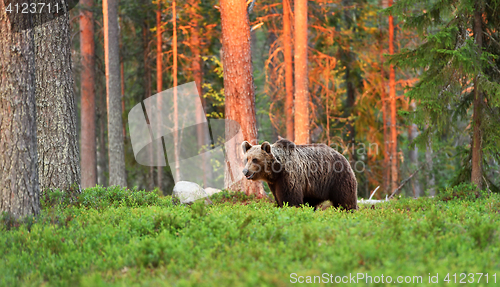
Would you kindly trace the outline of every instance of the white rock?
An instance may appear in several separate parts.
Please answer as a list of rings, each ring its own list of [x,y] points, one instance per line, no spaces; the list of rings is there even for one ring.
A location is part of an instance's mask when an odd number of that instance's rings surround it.
[[[189,204],[195,202],[195,201],[203,198],[207,198],[208,196],[204,189],[197,184],[192,182],[184,181],[178,181],[174,187],[173,192],[173,196],[179,199],[182,204]]]
[[[206,193],[208,196],[212,196],[214,194],[221,192],[222,190],[216,188],[208,187],[204,189]]]

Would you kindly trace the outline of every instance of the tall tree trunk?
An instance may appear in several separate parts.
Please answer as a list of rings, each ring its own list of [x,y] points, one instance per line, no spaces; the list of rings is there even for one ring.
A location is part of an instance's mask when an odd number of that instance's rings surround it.
[[[108,173],[107,160],[106,139],[105,134],[106,122],[107,118],[106,113],[106,98],[105,85],[100,84],[95,86],[97,91],[96,96],[96,100],[98,103],[96,107],[97,117],[97,144],[97,179],[98,185],[105,187],[108,186],[107,178],[106,174]]]
[[[73,79],[71,56],[71,36],[69,22],[69,11],[64,11],[67,7],[62,5],[59,17],[49,13],[34,14],[35,32],[34,38],[35,42],[36,81],[38,159],[40,186],[42,190],[58,188],[64,190],[72,187],[79,190],[81,177],[80,166],[80,157],[77,136],[76,109],[74,100]],[[57,0],[51,0],[45,3],[51,3],[54,7]]]
[[[163,73],[162,63],[163,59],[162,54],[162,31],[163,33],[161,17],[162,9],[161,0],[158,0],[157,6],[156,17],[156,24],[157,28],[156,32],[157,44],[157,56],[156,60],[157,76],[157,93],[161,93],[163,90]],[[157,185],[159,190],[162,190],[162,182],[163,168],[159,166],[157,168]],[[164,157],[163,148],[157,151],[157,157]],[[161,129],[160,124],[162,123],[158,122],[158,128]],[[158,100],[161,101],[161,99],[159,96]],[[161,108],[158,109],[161,110]]]
[[[435,178],[433,168],[433,156],[432,142],[427,143],[425,158],[426,158],[427,166],[428,171],[426,177],[427,184],[426,188],[429,192],[430,197],[431,196],[435,196]]]
[[[353,55],[351,51],[350,43],[346,48],[341,51],[345,62],[345,71],[346,93],[346,106],[345,117],[351,117],[353,114],[355,102],[355,89],[353,81],[354,81],[353,73],[351,72],[353,63]],[[346,137],[348,145],[350,144],[353,148],[352,149],[351,165],[354,165],[357,159],[357,156],[354,149],[355,139],[355,131],[354,122],[350,120],[346,122]],[[343,0],[342,4],[344,8],[344,21],[348,30],[352,29],[353,21],[353,17],[352,0]]]
[[[307,12],[307,0],[295,0],[294,8],[295,14],[295,23],[294,27],[295,37],[294,41],[295,51],[294,59],[295,61],[295,140],[297,144],[308,144],[310,141],[309,106],[308,83],[307,52],[308,45],[307,36]]]
[[[197,122],[202,122],[205,118],[205,111],[206,105],[202,90],[203,73],[202,66],[202,60],[200,56],[200,45],[201,45],[199,37],[199,24],[197,18],[199,17],[197,13],[199,13],[198,0],[191,0],[189,3],[192,9],[191,19],[191,31],[190,46],[192,54],[191,66],[194,80],[195,81],[202,105],[196,105],[196,112]],[[202,153],[203,169],[203,179],[204,187],[208,187],[208,180],[212,177],[210,159],[208,153]],[[197,134],[198,146],[206,146],[210,144],[210,138],[209,131],[202,125],[197,125]]]
[[[148,98],[152,95],[151,86],[152,85],[151,80],[151,69],[149,63],[149,40],[148,36],[149,26],[147,20],[144,20],[143,25],[143,44],[144,78],[144,99]],[[149,174],[148,187],[149,190],[153,190],[155,185],[154,180],[154,168],[152,165],[149,170]],[[148,0],[145,0],[145,5],[148,5]],[[153,158],[152,154],[148,157]]]
[[[95,52],[94,35],[93,14],[92,10],[93,6],[93,0],[81,0],[82,9],[80,15],[80,36],[81,58],[82,71],[81,72],[81,151],[81,161],[82,183],[82,188],[94,187],[97,183],[96,139],[96,116],[95,93]]]
[[[36,122],[35,86],[35,62],[33,32],[31,24],[31,16],[19,13],[7,14],[4,0],[0,2],[0,135],[0,212],[7,212],[16,218],[34,215],[40,213],[37,145]]]
[[[412,146],[410,146],[409,154],[409,158],[411,166],[414,168],[418,168],[419,163],[418,162],[418,148],[415,144]],[[420,184],[420,183],[417,177],[411,178],[413,193],[414,197],[420,197],[422,194],[422,190]],[[415,124],[411,124],[408,131],[409,135],[408,138],[410,142],[414,140],[417,137],[418,133],[417,125]],[[410,105],[412,111],[416,110],[415,102],[412,102]]]
[[[118,0],[103,0],[104,41],[106,72],[107,106],[108,122],[109,183],[111,186],[116,185],[124,187],[126,186],[125,162],[124,157],[124,141],[122,131],[121,98],[120,91],[120,74],[119,51],[118,7]]]
[[[291,26],[291,9],[290,0],[283,0],[283,31],[284,37],[283,37],[285,69],[285,82],[286,92],[285,105],[286,127],[286,136],[290,141],[294,141],[294,123],[293,112],[294,98],[293,75],[292,43]]]
[[[383,42],[384,38],[382,29],[386,28],[380,25],[379,30],[379,53],[380,63],[381,85],[380,89],[381,103],[382,116],[383,126],[383,152],[384,150],[383,159],[383,191],[390,194],[393,192],[389,190],[390,172],[390,151],[388,127],[389,120],[387,110],[387,96],[386,89],[385,72],[383,64],[384,60],[383,54],[384,48]],[[385,4],[385,0],[380,0],[380,6],[383,8],[387,8]]]
[[[121,57],[120,64],[120,68],[121,88],[121,101],[122,115],[125,115],[126,110],[125,107],[125,77],[123,57]],[[124,119],[123,122],[123,138],[126,139],[126,124]]]
[[[244,139],[257,145],[257,137],[253,72],[251,53],[250,35],[249,18],[247,12],[246,2],[238,0],[220,0],[220,8],[222,20],[222,44],[223,52],[222,56],[224,71],[225,113],[226,119],[226,136],[237,133],[236,127],[227,120],[232,120],[237,122],[241,125],[241,129]],[[243,179],[233,186],[229,186],[231,172],[235,169],[239,172],[243,169],[243,161],[236,160],[241,152],[239,146],[232,146],[227,148],[226,153],[227,160],[225,170],[225,188],[244,191],[248,194],[264,195],[265,194],[261,183]],[[229,166],[229,162],[238,162],[240,166]]]
[[[471,182],[475,184],[480,189],[482,189],[483,181],[482,158],[482,134],[481,119],[483,99],[481,89],[479,85],[479,75],[475,75],[474,84],[473,121],[472,155],[472,163]],[[474,14],[474,35],[476,44],[478,47],[478,53],[480,58],[482,51],[482,35],[483,33],[482,28],[483,8],[479,6],[481,1],[477,1]]]
[[[178,86],[177,79],[177,68],[178,70],[177,63],[177,33],[176,22],[177,24],[176,17],[176,1],[174,0],[172,2],[172,10],[173,32],[172,44],[173,52],[173,78],[174,114],[174,147],[175,169],[175,173],[177,181],[181,180],[180,168],[179,161],[179,157],[180,149],[179,151],[178,118],[178,113],[177,84]]]
[[[389,82],[390,113],[391,115],[391,147],[390,151],[391,165],[390,170],[391,168],[391,191],[394,191],[398,186],[398,179],[397,156],[397,119],[396,106],[395,73],[394,67],[391,63],[390,67]],[[389,14],[389,54],[392,55],[394,54],[394,29],[393,16]],[[388,0],[388,7],[392,6],[393,2],[392,0]]]

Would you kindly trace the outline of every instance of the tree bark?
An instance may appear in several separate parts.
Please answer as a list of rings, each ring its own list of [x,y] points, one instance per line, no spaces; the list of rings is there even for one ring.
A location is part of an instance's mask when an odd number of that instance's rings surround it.
[[[222,56],[224,71],[224,90],[225,96],[226,136],[237,133],[236,127],[227,120],[232,120],[238,122],[241,128],[244,139],[257,145],[257,137],[253,72],[251,53],[249,18],[247,12],[246,2],[238,0],[220,0],[220,8],[222,21],[222,45],[223,51]],[[240,158],[241,150],[239,146],[231,146],[226,149],[225,184],[225,188],[244,191],[248,194],[264,195],[262,184],[244,179],[232,186],[228,186],[231,170],[237,169],[238,171],[243,170],[243,161],[233,159]],[[229,162],[238,162],[240,166],[229,166]]]
[[[199,11],[198,0],[191,0],[189,3],[192,12],[190,16],[191,18],[191,24],[190,22],[191,30],[190,47],[192,54],[191,67],[194,81],[195,81],[202,105],[196,105],[196,112],[197,122],[202,122],[205,118],[205,114],[206,104],[203,96],[202,85],[203,78],[202,61],[200,55],[201,43],[199,37],[199,25],[198,21],[199,15],[197,14]],[[202,125],[197,125],[197,134],[198,146],[208,146],[210,143],[210,138],[209,131]],[[203,169],[203,179],[204,187],[207,187],[208,180],[212,177],[210,161],[208,153],[202,153]]]
[[[143,23],[143,48],[144,70],[144,99],[148,98],[152,95],[151,86],[152,85],[151,80],[151,69],[149,65],[149,43],[148,36],[149,26],[146,20]],[[153,190],[155,185],[154,178],[154,168],[152,165],[149,170],[149,178],[148,189]],[[146,6],[149,2],[145,0],[145,4]],[[154,158],[151,154],[149,158]]]
[[[389,82],[390,116],[391,114],[391,131],[390,156],[391,162],[390,166],[391,174],[391,178],[390,182],[391,186],[391,190],[395,190],[398,186],[398,179],[397,156],[397,117],[396,107],[395,72],[394,67],[391,63],[390,67]],[[389,14],[389,54],[392,55],[394,54],[394,29],[393,16]],[[393,2],[392,0],[388,0],[388,7],[392,6]]]
[[[478,74],[474,79],[474,91],[473,114],[473,126],[472,151],[472,161],[471,182],[475,184],[478,189],[482,189],[483,182],[482,157],[482,136],[481,119],[483,98],[481,88],[479,84]],[[478,47],[478,58],[480,58],[482,51],[482,26],[483,8],[478,5],[482,5],[478,1],[475,8],[474,17],[474,35],[476,44]]]
[[[409,154],[409,158],[411,166],[418,167],[419,163],[418,160],[418,147],[415,145],[411,146],[410,147]],[[422,195],[422,191],[420,185],[420,183],[416,177],[415,179],[411,179],[412,181],[412,185],[413,193],[414,197],[419,197]],[[417,137],[418,133],[417,125],[415,124],[411,124],[408,129],[409,134],[408,138],[410,142],[414,140]],[[410,106],[412,111],[415,110],[416,106],[415,107],[415,102],[412,102]]]
[[[174,112],[174,149],[175,167],[174,167],[177,180],[181,180],[179,157],[180,152],[179,147],[179,136],[178,117],[178,113],[177,84],[178,86],[177,79],[178,66],[177,61],[177,32],[176,23],[177,25],[176,16],[176,1],[174,0],[172,2],[172,10],[173,32],[172,44],[173,52],[173,80]]]
[[[109,175],[109,186],[118,185],[124,187],[126,186],[125,162],[124,157],[124,141],[122,131],[121,98],[120,91],[120,75],[119,52],[118,8],[118,0],[103,0],[104,41],[106,72],[107,106],[108,118],[108,131]]]
[[[426,149],[426,154],[425,154],[427,165],[427,169],[428,171],[426,177],[427,185],[426,187],[429,192],[430,197],[431,196],[435,196],[435,178],[433,168],[433,155],[432,142],[429,142]]]
[[[307,37],[307,0],[295,0],[294,8],[295,14],[295,23],[294,27],[295,37],[294,41],[295,51],[294,59],[295,61],[295,140],[297,144],[308,144],[310,141],[309,105],[308,84],[307,53],[308,44]]]
[[[17,218],[39,214],[40,210],[39,193],[38,164],[36,126],[35,82],[35,60],[33,34],[31,23],[31,16],[26,14],[7,14],[4,0],[0,2],[0,212],[6,212]],[[13,30],[18,28],[18,32]]]
[[[94,187],[97,183],[96,141],[96,116],[95,93],[95,52],[94,35],[93,14],[92,10],[93,6],[93,0],[81,0],[82,9],[80,13],[80,36],[81,58],[82,71],[81,72],[81,151],[81,161],[82,183],[82,188]]]
[[[61,5],[59,15],[48,13],[34,14],[35,34],[36,88],[38,159],[40,186],[42,190],[49,189],[56,189],[66,190],[70,188],[80,189],[81,172],[80,167],[80,157],[77,136],[76,109],[74,100],[73,79],[71,56],[71,36],[69,22],[69,12],[65,6]],[[58,0],[51,0],[45,3],[51,3],[54,8]]]
[[[294,98],[293,75],[292,43],[291,26],[291,9],[290,0],[283,0],[283,32],[284,36],[283,38],[285,69],[285,85],[286,91],[285,106],[286,128],[286,136],[290,141],[294,141],[294,123],[293,112]]]
[[[161,93],[163,90],[163,73],[162,63],[163,59],[162,54],[162,24],[161,17],[162,7],[161,2],[163,1],[158,0],[157,6],[156,17],[156,23],[157,31],[156,29],[157,47],[156,63],[157,73],[157,93]],[[159,190],[163,189],[162,188],[162,182],[163,168],[159,166],[157,168],[157,185]],[[163,150],[157,150],[157,157],[164,157]],[[158,128],[161,129],[159,121],[158,124]],[[157,99],[161,102],[161,97]],[[161,108],[158,109],[161,110]]]

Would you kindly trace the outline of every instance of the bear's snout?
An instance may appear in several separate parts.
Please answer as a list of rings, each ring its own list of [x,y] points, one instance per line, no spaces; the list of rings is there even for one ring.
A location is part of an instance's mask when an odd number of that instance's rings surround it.
[[[249,170],[246,168],[244,169],[242,170],[244,171],[242,171],[245,176],[248,174]]]

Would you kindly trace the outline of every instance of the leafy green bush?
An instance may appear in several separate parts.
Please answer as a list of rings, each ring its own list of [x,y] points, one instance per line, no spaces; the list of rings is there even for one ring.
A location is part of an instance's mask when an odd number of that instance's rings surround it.
[[[465,200],[473,201],[479,198],[488,196],[488,192],[480,190],[478,190],[475,184],[467,183],[462,183],[452,187],[448,187],[443,190],[439,190],[437,196],[441,201],[446,201],[454,199]]]
[[[3,216],[0,234],[0,286],[38,285],[57,286],[119,286],[142,285],[169,286],[285,286],[290,284],[290,274],[320,276],[325,273],[343,276],[358,272],[371,275],[413,276],[439,273],[440,279],[447,273],[490,273],[490,281],[494,272],[500,272],[498,261],[500,254],[500,195],[496,194],[471,200],[451,199],[444,201],[439,198],[401,199],[373,206],[361,206],[360,210],[350,213],[331,208],[315,211],[311,208],[277,207],[268,199],[257,200],[240,193],[221,193],[213,196],[214,205],[205,205],[202,200],[189,206],[172,203],[172,199],[143,191],[99,187],[86,190],[72,201],[59,192],[49,193],[40,215],[33,220],[19,221]]]

